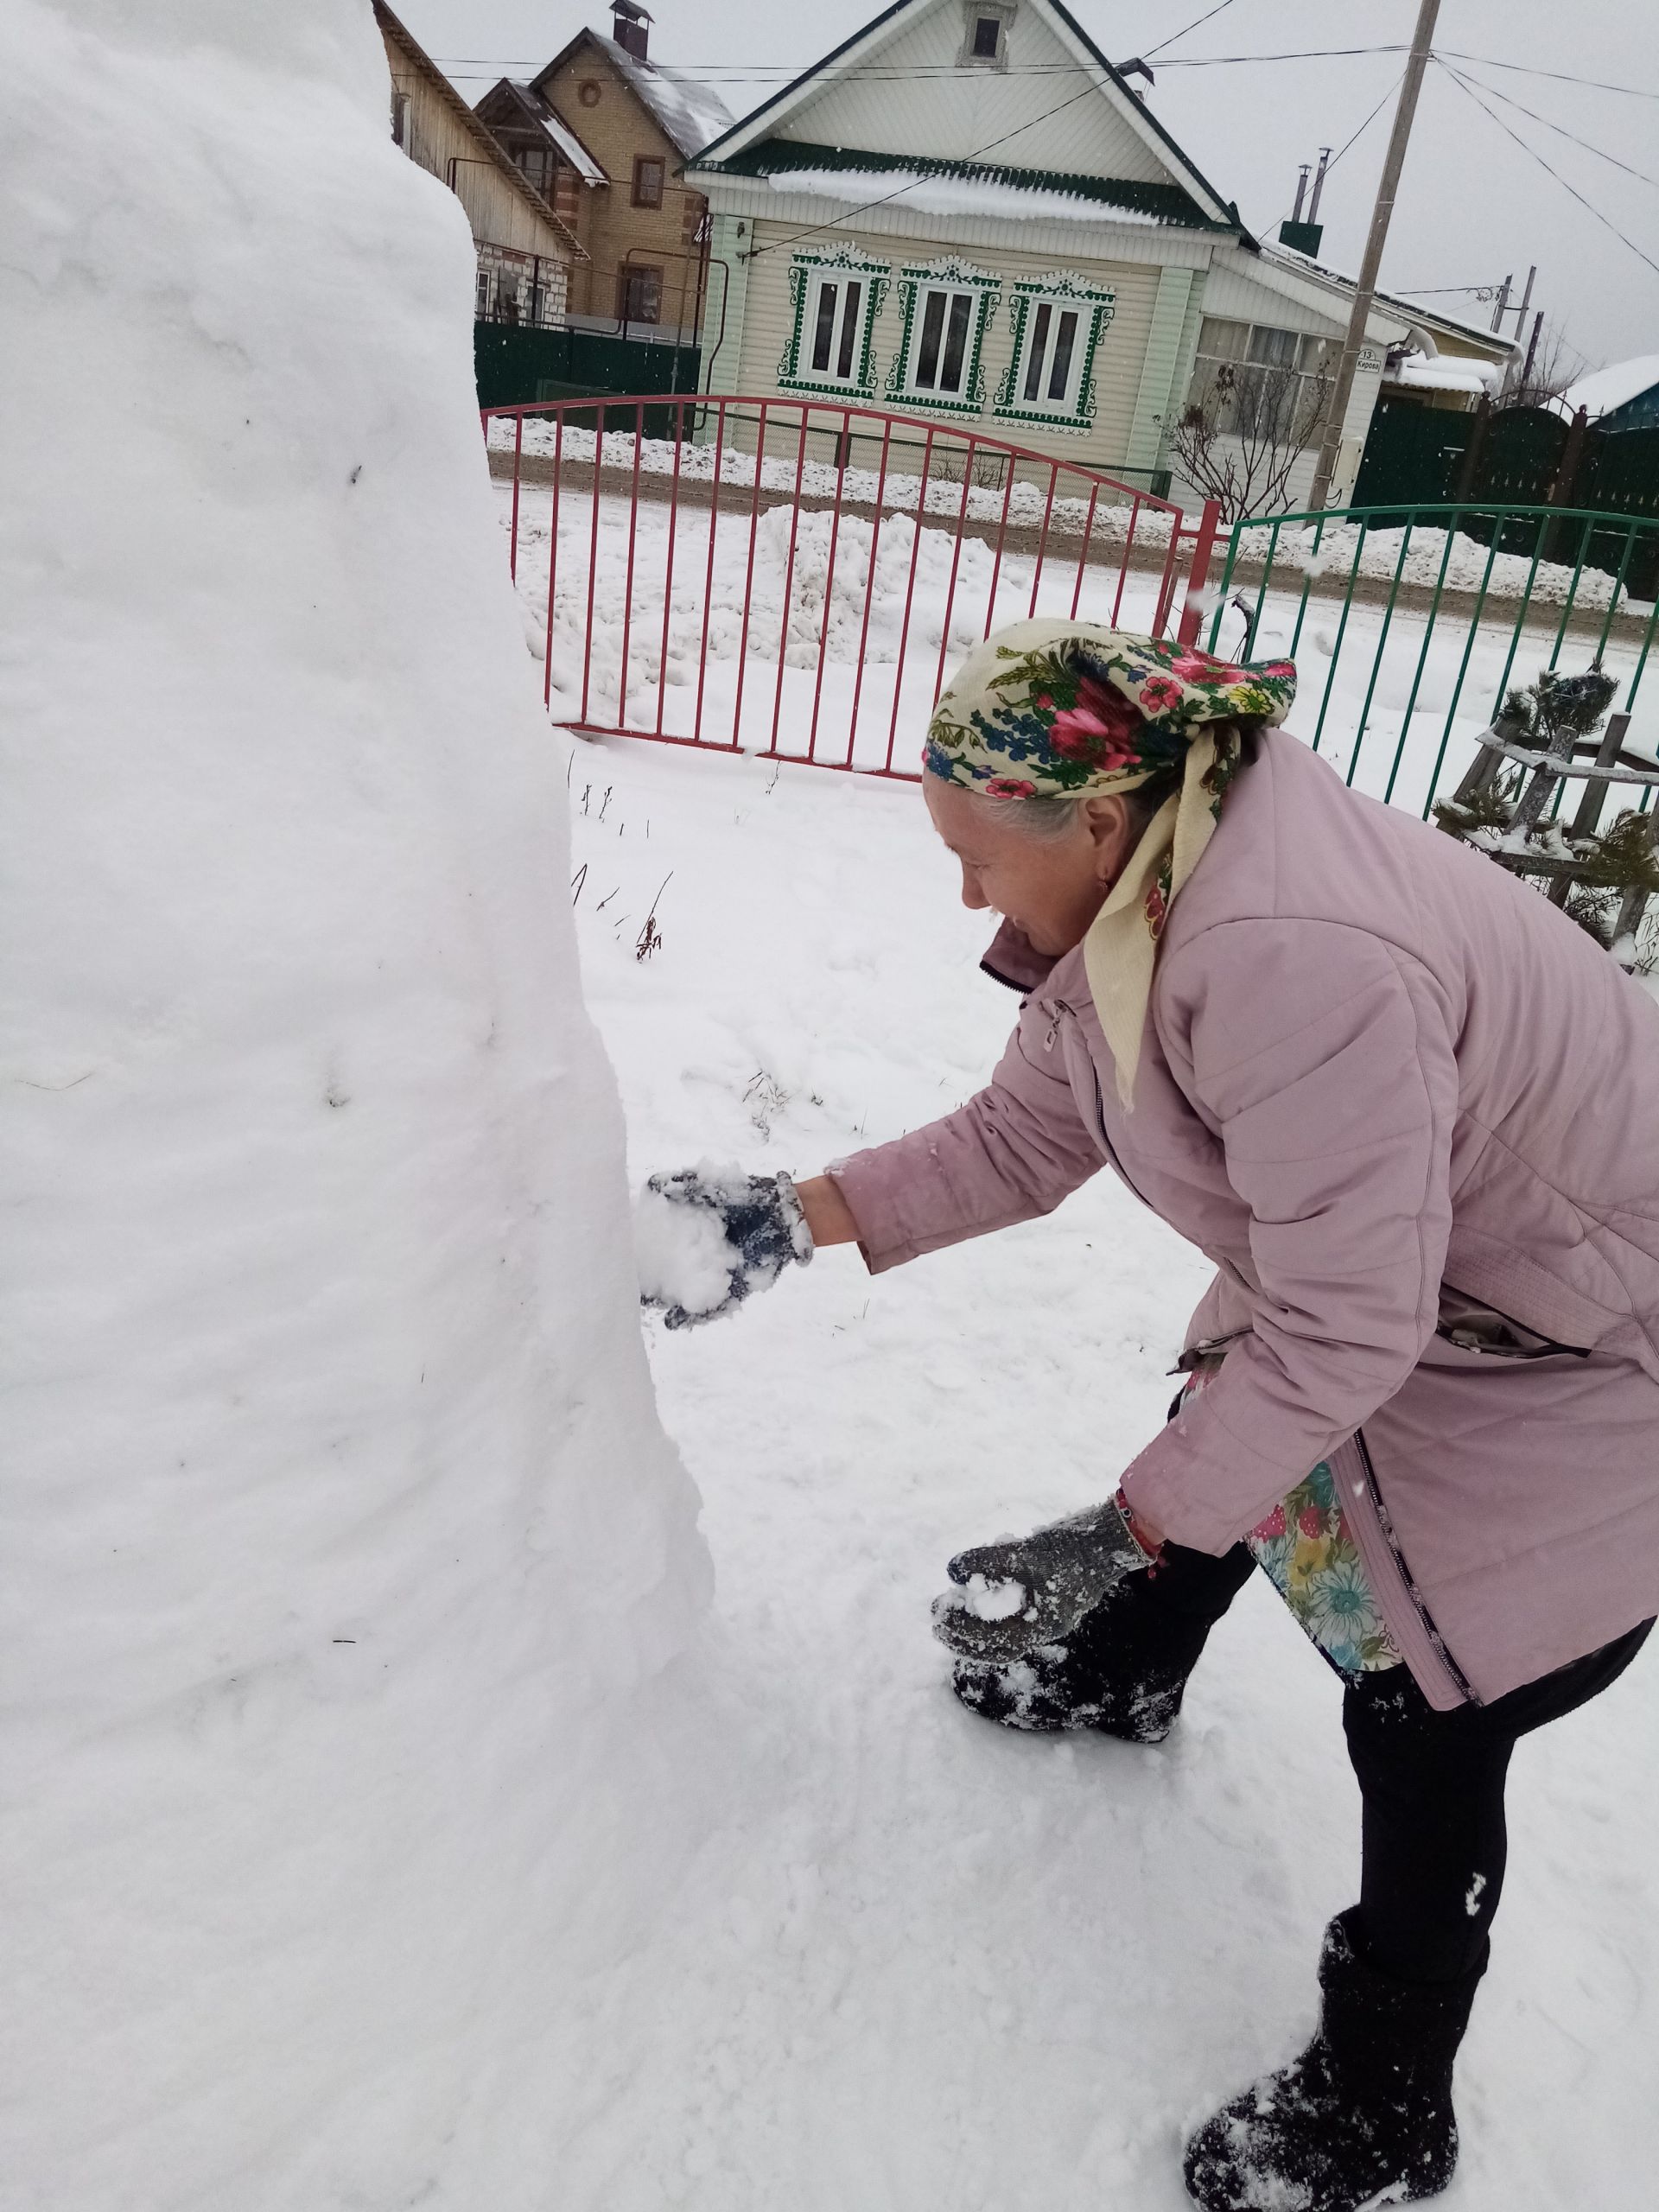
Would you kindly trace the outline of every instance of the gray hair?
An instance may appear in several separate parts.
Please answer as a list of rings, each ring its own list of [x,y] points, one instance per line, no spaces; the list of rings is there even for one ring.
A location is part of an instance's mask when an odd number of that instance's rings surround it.
[[[1038,842],[1057,842],[1073,831],[1086,801],[1086,797],[1053,798],[1037,797],[1026,798],[982,798],[995,821]],[[1145,784],[1120,794],[1129,810],[1137,838],[1144,831],[1165,801],[1180,786],[1182,770],[1177,766],[1151,777]]]

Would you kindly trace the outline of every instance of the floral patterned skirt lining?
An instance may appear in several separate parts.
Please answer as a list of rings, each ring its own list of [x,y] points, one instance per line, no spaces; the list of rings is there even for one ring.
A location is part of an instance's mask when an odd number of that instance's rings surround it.
[[[1272,1513],[1243,1539],[1248,1548],[1285,1600],[1295,1619],[1338,1671],[1349,1675],[1387,1669],[1402,1662],[1381,1615],[1371,1582],[1351,1534],[1329,1463],[1321,1461]]]
[[[1346,1677],[1383,1670],[1403,1662],[1382,1618],[1369,1574],[1351,1532],[1330,1464],[1323,1460],[1243,1540],[1302,1629],[1334,1668]],[[1187,1378],[1186,1389],[1200,1389],[1219,1368],[1217,1360],[1203,1362]]]

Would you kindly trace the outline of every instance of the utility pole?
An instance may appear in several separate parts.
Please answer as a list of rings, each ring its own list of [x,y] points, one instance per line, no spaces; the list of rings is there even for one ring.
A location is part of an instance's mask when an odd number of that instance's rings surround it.
[[[1439,11],[1440,0],[1420,0],[1419,13],[1357,287],[1351,314],[1314,474],[1309,505],[1314,510],[1325,506],[1341,445],[1344,423],[1356,374],[1407,147]]]

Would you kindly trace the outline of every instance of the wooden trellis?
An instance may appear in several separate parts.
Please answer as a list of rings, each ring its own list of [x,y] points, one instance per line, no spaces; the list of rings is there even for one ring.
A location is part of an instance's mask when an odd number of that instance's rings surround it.
[[[1599,738],[1562,735],[1559,748],[1541,751],[1517,744],[1494,726],[1483,735],[1476,760],[1452,797],[1435,808],[1441,828],[1516,874],[1543,880],[1551,902],[1565,908],[1575,888],[1620,895],[1610,925],[1585,925],[1625,965],[1635,962],[1637,938],[1649,899],[1659,887],[1659,855],[1655,855],[1659,812],[1639,810],[1643,794],[1659,789],[1659,766],[1624,748],[1631,715],[1612,714]],[[1630,786],[1638,808],[1624,810],[1606,836],[1599,828],[1608,793],[1616,785]],[[1497,784],[1507,763],[1529,771],[1510,807],[1499,800]],[[1576,810],[1564,827],[1558,821],[1569,783],[1584,785]]]

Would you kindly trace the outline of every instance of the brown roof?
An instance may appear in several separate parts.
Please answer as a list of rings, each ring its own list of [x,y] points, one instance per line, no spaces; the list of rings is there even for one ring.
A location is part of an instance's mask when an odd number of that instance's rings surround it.
[[[372,0],[377,23],[416,70],[440,96],[468,134],[523,200],[566,240],[573,260],[586,261],[590,257],[567,224],[505,154],[499,144],[383,0]]]

